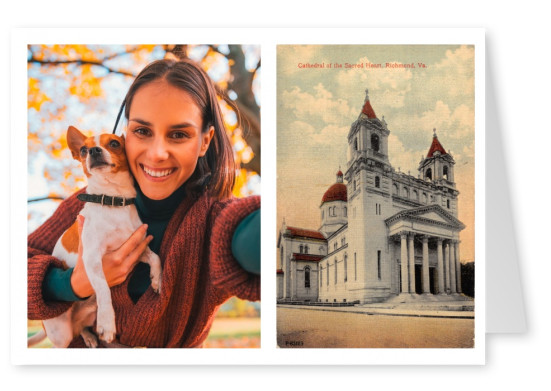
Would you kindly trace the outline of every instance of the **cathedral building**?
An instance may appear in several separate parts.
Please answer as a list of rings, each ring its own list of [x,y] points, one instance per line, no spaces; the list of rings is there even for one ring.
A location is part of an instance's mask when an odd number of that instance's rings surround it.
[[[323,195],[320,206],[321,224],[318,230],[287,226],[284,221],[279,233],[278,245],[277,296],[279,301],[303,301],[333,303],[356,302],[363,303],[382,302],[399,295],[458,295],[461,291],[459,233],[466,227],[458,219],[458,193],[454,179],[454,158],[439,141],[435,130],[428,152],[419,163],[417,177],[394,170],[389,161],[388,140],[390,132],[384,119],[377,118],[366,91],[366,96],[360,116],[352,123],[348,136],[348,158],[346,172],[336,172],[336,181]]]

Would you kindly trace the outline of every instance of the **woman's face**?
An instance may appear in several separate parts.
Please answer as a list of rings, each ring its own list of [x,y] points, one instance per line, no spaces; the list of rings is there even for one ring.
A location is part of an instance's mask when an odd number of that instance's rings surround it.
[[[171,85],[162,79],[147,84],[140,88],[135,94],[130,107],[126,141],[126,152],[131,170],[142,192],[150,199],[159,200],[167,198],[191,177],[194,171],[199,157],[204,156],[214,133],[213,126],[206,133],[201,133],[203,123],[200,109],[187,92]]]

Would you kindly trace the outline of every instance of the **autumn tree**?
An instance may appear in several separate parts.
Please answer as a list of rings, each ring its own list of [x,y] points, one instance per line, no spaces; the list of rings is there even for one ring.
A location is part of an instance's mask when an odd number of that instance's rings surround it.
[[[199,63],[215,82],[220,95],[220,103],[239,169],[234,194],[239,195],[251,194],[260,174],[260,77],[261,68],[259,46],[215,45],[29,45],[28,50],[28,150],[30,202],[35,205],[39,199],[60,200],[85,185],[85,180],[77,162],[72,159],[68,151],[65,137],[68,126],[72,125],[91,134],[111,132],[119,109],[127,90],[135,77],[145,65],[154,60],[164,58],[188,58]],[[36,220],[35,226],[53,211],[51,206],[46,208],[37,207],[31,209],[29,220]],[[237,106],[239,113],[239,118],[231,106]]]

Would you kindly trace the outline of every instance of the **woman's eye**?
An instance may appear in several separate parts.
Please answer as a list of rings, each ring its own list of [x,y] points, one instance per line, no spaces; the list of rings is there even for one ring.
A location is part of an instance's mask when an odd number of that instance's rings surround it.
[[[110,147],[115,149],[119,148],[121,144],[120,143],[119,141],[115,140],[111,140],[109,143],[109,145]]]
[[[149,129],[145,128],[135,128],[137,129],[133,130],[133,133],[139,136],[148,136],[150,133]]]
[[[175,139],[179,139],[188,138],[188,135],[184,132],[174,132],[171,134],[171,138]]]
[[[80,153],[81,157],[85,157],[87,154],[87,148],[84,146],[83,145],[80,149]]]

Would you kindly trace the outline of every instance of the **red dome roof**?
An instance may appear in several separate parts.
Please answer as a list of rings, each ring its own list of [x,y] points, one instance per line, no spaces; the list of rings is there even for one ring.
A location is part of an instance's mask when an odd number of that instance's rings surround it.
[[[334,183],[325,193],[322,199],[322,203],[334,201],[347,201],[347,189],[345,184],[341,183]]]

